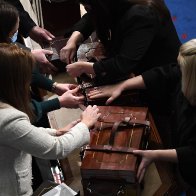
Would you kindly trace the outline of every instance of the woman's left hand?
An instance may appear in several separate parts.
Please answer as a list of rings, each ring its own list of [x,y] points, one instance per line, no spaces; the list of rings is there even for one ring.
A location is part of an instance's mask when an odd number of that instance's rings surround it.
[[[93,74],[94,75],[93,63],[89,62],[74,62],[76,63],[68,64],[66,67],[66,69],[70,76],[74,77],[78,77],[79,76],[83,73],[89,74]]]
[[[69,90],[71,90],[77,87],[79,85],[74,84],[62,83],[57,83],[55,88],[54,93],[55,93],[60,96],[64,93]]]
[[[36,49],[31,51],[33,55],[38,63],[39,67],[41,73],[46,74],[51,74],[56,72],[57,70],[57,68],[51,63],[50,63],[46,57],[46,55],[52,55],[53,53],[52,51],[43,49]]]
[[[76,125],[82,120],[79,119],[77,120],[76,120],[70,123],[66,126],[61,129],[57,130],[56,135],[56,136],[60,136],[70,131],[71,129],[72,128]]]
[[[60,104],[61,107],[72,108],[78,108],[80,104],[83,104],[84,100],[84,96],[82,95],[78,95],[79,87],[76,88],[71,90],[66,91],[65,93],[58,97]]]
[[[156,156],[153,150],[133,150],[133,154],[137,155],[142,156],[142,160],[139,166],[137,174],[138,182],[140,183],[144,177],[147,167],[154,161],[156,157],[154,156]]]

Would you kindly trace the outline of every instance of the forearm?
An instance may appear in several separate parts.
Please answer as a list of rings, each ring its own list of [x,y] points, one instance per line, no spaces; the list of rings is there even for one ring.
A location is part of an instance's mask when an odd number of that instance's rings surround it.
[[[75,45],[79,45],[82,41],[83,43],[84,38],[82,34],[83,33],[81,33],[78,31],[74,31],[68,41],[68,43],[71,42],[77,44]]]
[[[177,154],[175,149],[169,149],[165,150],[153,150],[152,153],[153,153],[155,158],[154,159],[154,160],[167,161],[177,163],[178,161]]]
[[[135,77],[134,77],[130,79],[124,81],[121,85],[121,87],[122,91],[134,89],[145,89],[146,87],[142,76],[140,75]]]

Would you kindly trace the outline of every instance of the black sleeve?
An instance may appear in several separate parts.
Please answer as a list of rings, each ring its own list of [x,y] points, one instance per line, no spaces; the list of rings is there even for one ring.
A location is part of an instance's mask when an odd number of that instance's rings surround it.
[[[94,70],[97,76],[103,76],[103,74],[106,74],[106,77],[114,78],[124,76],[134,72],[134,70],[138,65],[146,53],[157,31],[158,25],[159,19],[158,21],[157,15],[150,10],[146,10],[146,8],[142,9],[135,8],[127,12],[126,18],[122,18],[120,24],[115,28],[121,28],[121,33],[120,37],[115,39],[120,39],[122,40],[119,47],[119,51],[114,57],[94,63]]]
[[[55,82],[51,80],[43,75],[44,74],[39,73],[38,69],[36,68],[35,68],[32,73],[32,78],[31,85],[41,88],[46,90],[51,91],[53,83]]]
[[[79,31],[83,36],[85,41],[90,35],[91,35],[94,30],[93,24],[89,13],[85,13],[87,14],[84,14],[82,18],[73,26],[72,31],[72,32],[75,31]]]
[[[28,37],[29,35],[30,30],[35,26],[37,26],[33,20],[31,18],[28,13],[28,12],[25,11],[22,5],[19,0],[8,0],[6,1],[16,7],[19,12],[20,18],[19,32],[25,37]]]
[[[185,181],[190,184],[195,188],[196,188],[196,183],[195,179],[196,173],[195,167],[196,163],[196,149],[195,145],[189,145],[191,146],[187,146],[179,148],[176,149],[178,160],[178,164],[180,172]],[[196,136],[192,137],[195,138]],[[196,142],[195,140],[194,143]]]
[[[161,67],[157,67],[143,73],[142,76],[146,87],[148,91],[148,92],[152,92],[153,95],[156,91],[156,94],[161,94],[170,93],[174,91],[179,83],[181,77],[181,73],[180,68],[178,65],[174,64],[170,64],[170,65],[163,66]]]

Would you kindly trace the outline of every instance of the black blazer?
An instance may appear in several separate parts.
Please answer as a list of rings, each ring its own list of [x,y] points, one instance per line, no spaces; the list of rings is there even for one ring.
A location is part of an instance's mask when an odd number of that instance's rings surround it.
[[[163,18],[158,12],[153,9],[143,5],[136,5],[132,6],[130,5],[122,10],[115,19],[111,27],[111,38],[110,57],[104,60],[94,63],[94,70],[98,78],[104,78],[108,81],[116,81],[119,79],[124,79],[128,77],[132,72],[136,75],[140,74],[145,71],[153,67],[157,66],[161,66],[169,63],[176,62],[177,57],[179,48],[181,44],[172,21],[171,16]],[[90,13],[86,13],[82,18],[73,28],[73,29],[81,32],[84,36],[86,38],[91,34],[94,29],[93,23],[91,20]]]

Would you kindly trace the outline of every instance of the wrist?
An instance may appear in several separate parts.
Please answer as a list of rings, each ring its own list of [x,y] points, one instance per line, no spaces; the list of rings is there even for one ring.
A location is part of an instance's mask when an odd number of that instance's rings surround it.
[[[82,72],[82,73],[93,74],[94,76],[95,73],[93,68],[93,64],[95,63],[85,62],[82,66],[81,68]]]
[[[82,34],[78,31],[74,31],[71,36],[67,43],[71,43],[76,45],[80,45],[83,40],[83,38]]]
[[[126,90],[126,82],[122,82],[119,86],[120,86],[121,93],[122,92]]]
[[[88,128],[89,130],[92,126],[92,124],[84,120],[80,121],[85,124]]]
[[[58,83],[56,82],[55,81],[52,85],[51,92],[56,93]]]

